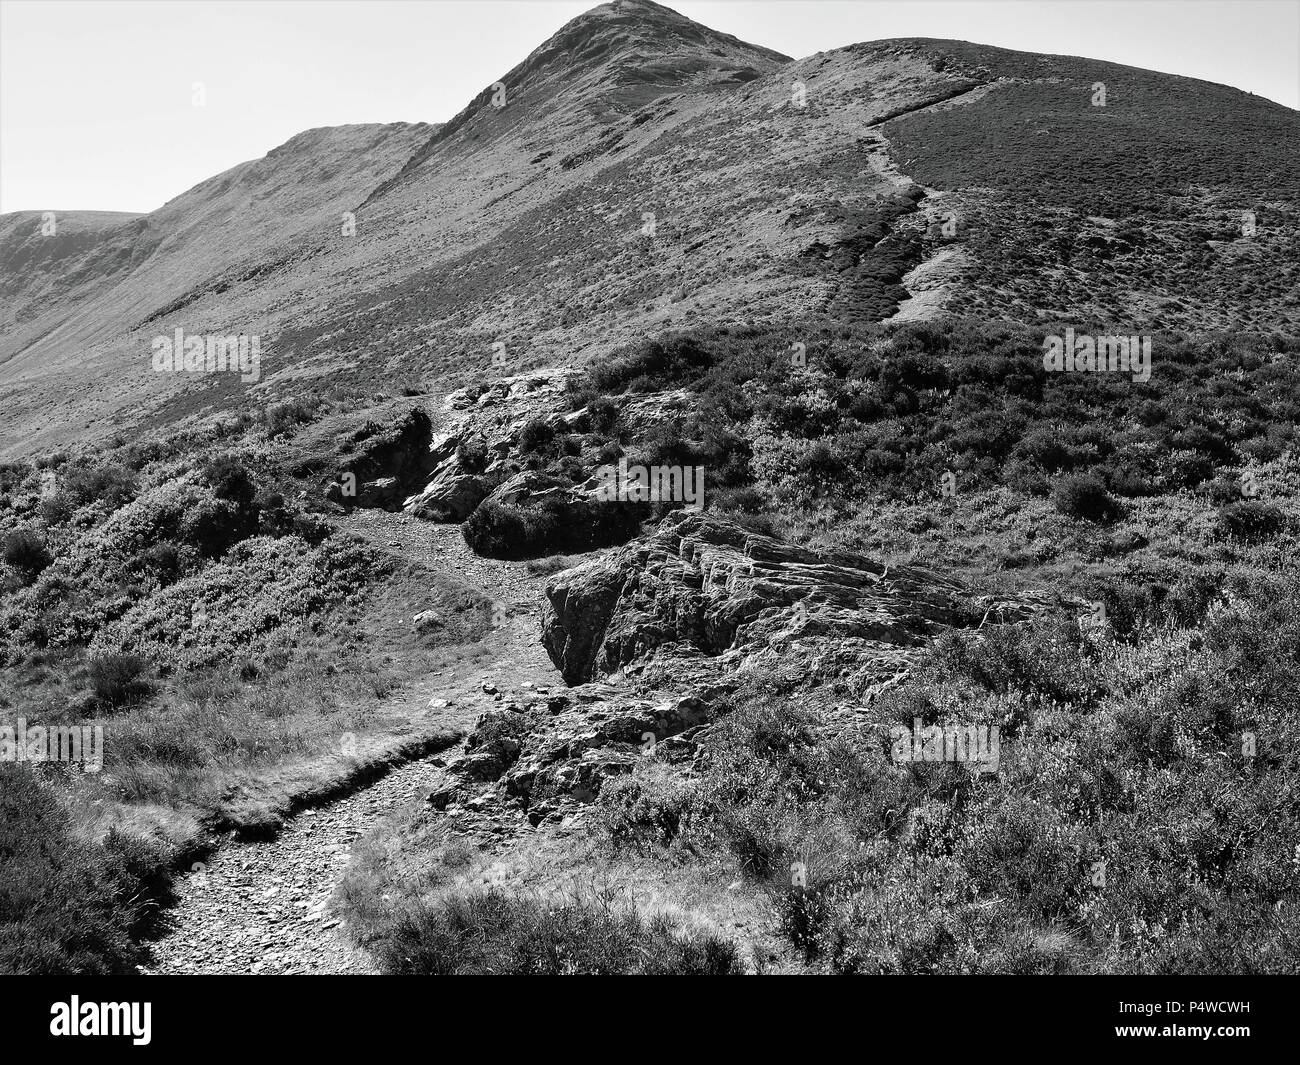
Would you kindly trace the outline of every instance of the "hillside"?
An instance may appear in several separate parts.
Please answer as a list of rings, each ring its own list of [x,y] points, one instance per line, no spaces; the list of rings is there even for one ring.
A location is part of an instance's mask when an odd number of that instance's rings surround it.
[[[53,441],[70,432],[101,431],[98,420],[150,405],[183,383],[148,372],[149,337],[172,330],[155,323],[199,298],[260,277],[301,252],[294,249],[305,234],[342,226],[342,214],[380,180],[393,172],[433,127],[400,124],[392,126],[349,126],[303,132],[261,159],[240,164],[180,195],[149,215],[129,217],[78,212],[55,216],[56,237],[41,236],[42,214],[30,212],[4,216],[0,257],[0,288],[6,293],[6,317],[0,324],[0,388],[11,403],[19,401],[28,414],[6,422],[5,433],[25,436],[39,424]],[[202,316],[187,312],[174,322],[192,332],[250,333],[259,325],[216,310]],[[69,381],[96,382],[94,391],[67,387]],[[84,231],[93,223],[93,241]]]
[[[648,0],[618,0],[574,18],[446,123],[313,129],[141,216],[78,212],[0,217],[0,730],[18,719],[106,729],[102,771],[0,765],[0,853],[15,856],[10,919],[0,914],[0,966],[23,972],[1235,973],[1300,971],[1300,632],[1293,608],[1300,529],[1300,114],[1231,88],[1107,63],[936,39],[869,41],[797,60],[710,30]],[[154,372],[152,350],[176,332],[259,338],[258,372]],[[1131,337],[1146,369],[1057,371],[1043,357],[1066,338],[1113,351],[1110,334]]]
[[[868,322],[952,311],[998,320],[1072,319],[1134,328],[1235,328],[1245,301],[1256,328],[1294,327],[1297,115],[1239,91],[1092,61],[1029,56],[950,41],[912,40],[857,45],[796,61],[706,30],[655,4],[639,2],[598,8],[574,20],[502,78],[504,107],[494,106],[491,85],[444,127],[353,127],[303,134],[257,163],[244,164],[117,230],[60,271],[60,299],[52,306],[23,297],[27,286],[49,285],[26,272],[0,280],[18,299],[0,348],[0,386],[25,412],[5,428],[9,439],[57,445],[62,431],[106,433],[106,416],[126,424],[172,395],[173,386],[136,371],[152,336],[172,330],[260,333],[267,370],[255,393],[265,403],[286,380],[325,375],[366,389],[393,376],[464,383],[488,368],[499,342],[511,369],[586,362],[631,339],[697,323]],[[52,371],[116,382],[70,403],[42,375]],[[1092,83],[1110,79],[1107,107],[1091,106]],[[356,208],[356,236],[341,236],[338,218]],[[1241,236],[1242,211],[1256,216],[1255,236]],[[1054,165],[1065,150],[1082,165]]]

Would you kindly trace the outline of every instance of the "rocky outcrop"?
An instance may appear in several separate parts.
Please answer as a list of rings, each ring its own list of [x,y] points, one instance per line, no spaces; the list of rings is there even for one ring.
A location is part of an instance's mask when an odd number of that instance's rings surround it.
[[[450,466],[440,470],[422,491],[405,499],[402,510],[422,519],[439,522],[461,522],[492,492],[492,480],[486,476],[466,473],[458,467]]]
[[[426,477],[422,489],[407,495],[400,505],[405,512],[426,520],[441,522],[462,522],[488,497],[513,503],[520,489],[532,488],[530,481],[520,479],[518,438],[528,418],[553,403],[564,387],[565,371],[547,371],[503,378],[488,385],[462,389],[448,395],[445,405],[450,422],[448,429],[431,441],[425,461]],[[584,420],[585,412],[550,412],[539,414],[555,432],[570,432]],[[463,451],[467,444],[479,460],[467,467]]]
[[[356,506],[397,511],[414,488],[425,483],[434,465],[430,450],[432,424],[427,411],[414,406],[397,419],[387,424],[367,422],[339,443],[334,465],[344,476],[326,485],[325,498],[344,507]]]
[[[907,677],[914,659],[935,636],[950,628],[1026,618],[1042,603],[1032,598],[997,600],[970,596],[960,583],[916,568],[894,568],[855,554],[814,551],[781,542],[705,513],[678,511],[667,516],[653,532],[615,552],[557,575],[547,587],[541,638],[570,688],[557,695],[541,690],[482,715],[462,756],[447,762],[449,779],[428,797],[429,806],[481,835],[510,834],[516,821],[579,830],[608,782],[653,759],[687,780],[700,772],[716,724],[753,691],[779,691],[816,708],[827,736],[860,737],[865,706]]]
[[[599,495],[610,488],[615,467],[601,464],[590,454],[585,458],[593,475],[583,484],[573,484],[530,468],[524,428],[534,422],[550,437],[589,433],[600,420],[588,406],[570,412],[562,403],[568,371],[550,370],[502,378],[489,384],[460,389],[445,399],[446,429],[430,443],[423,465],[428,471],[422,488],[397,500],[394,493],[407,483],[392,479],[361,486],[369,498],[382,498],[382,502],[361,504],[399,507],[413,516],[436,522],[463,522],[485,501],[516,507],[544,506],[562,515],[564,524],[577,529],[598,521],[602,511],[591,511],[589,504],[604,501]],[[640,439],[689,412],[695,399],[687,389],[619,399],[617,415],[624,438]],[[595,536],[592,542],[609,543],[609,537]],[[627,538],[625,534],[614,537],[618,543]],[[634,490],[626,498],[637,499]]]
[[[401,506],[405,512],[427,520],[442,522],[458,522],[463,520],[488,496],[499,479],[500,458],[495,456],[487,460],[481,470],[466,470],[460,461],[459,452],[462,441],[468,437],[464,430],[440,434],[429,447],[428,464],[433,472],[428,482],[422,490],[407,497]]]
[[[911,647],[922,645],[946,628],[1027,617],[1034,608],[1030,601],[985,601],[972,598],[957,581],[916,569],[888,567],[858,555],[816,552],[778,541],[705,514],[681,511],[668,515],[653,533],[610,555],[557,575],[547,588],[542,627],[543,644],[567,683],[576,685],[614,672],[664,647],[718,657],[735,652],[783,651],[797,644],[811,653],[852,651],[867,656],[880,645]]]
[[[725,711],[726,685],[666,699],[632,697],[607,684],[590,684],[571,689],[567,694],[489,712],[480,719],[468,741],[466,754],[447,763],[451,780],[428,796],[428,804],[438,811],[483,813],[509,809],[523,810],[533,825],[566,815],[595,800],[607,779],[632,772],[638,761],[652,755],[669,763],[693,763],[701,734]]]

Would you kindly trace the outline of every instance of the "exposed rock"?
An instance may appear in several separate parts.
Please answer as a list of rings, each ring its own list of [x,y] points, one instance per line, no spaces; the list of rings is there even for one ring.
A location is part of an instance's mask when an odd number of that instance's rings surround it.
[[[487,498],[518,505],[533,499],[564,496],[565,491],[539,478],[534,472],[520,471],[517,459],[517,438],[530,417],[542,416],[555,432],[569,433],[585,423],[586,412],[545,411],[548,396],[556,396],[562,391],[567,373],[560,369],[505,378],[486,387],[461,388],[446,399],[447,411],[456,413],[448,430],[432,440],[425,465],[430,472],[423,487],[405,498],[402,509],[416,517],[439,522],[463,522]],[[464,442],[473,442],[485,460],[468,469],[460,461],[461,447]]]
[[[471,437],[470,428],[461,425],[457,430],[439,435],[430,444],[428,462],[432,475],[423,489],[405,498],[402,508],[405,512],[427,520],[443,522],[458,522],[464,520],[501,479],[501,459],[495,456],[480,472],[463,469],[457,453],[462,441]]]
[[[496,487],[487,498],[493,502],[513,506],[520,506],[544,500],[562,501],[576,505],[585,501],[581,493],[572,488],[555,484],[553,480],[531,470],[525,470],[516,474]]]
[[[559,574],[548,586],[543,621],[543,644],[568,683],[574,684],[612,673],[659,647],[674,645],[716,656],[733,649],[785,648],[793,642],[822,637],[907,647],[921,645],[943,628],[980,622],[959,582],[915,569],[888,567],[857,555],[822,553],[786,544],[705,514],[680,511],[668,515],[654,532],[612,555]]]
[[[448,763],[447,769],[457,781],[429,795],[428,803],[439,811],[462,806],[481,811],[495,808],[525,812],[534,826],[553,816],[569,813],[597,799],[607,778],[632,772],[638,761],[652,756],[671,762],[689,762],[696,754],[695,736],[715,721],[724,708],[720,698],[728,689],[715,687],[668,699],[629,698],[609,684],[590,684],[571,689],[569,696],[484,714],[467,742],[467,754]],[[481,784],[495,782],[497,787],[483,792]],[[483,800],[471,808],[468,795]]]
[[[445,621],[438,611],[430,609],[421,612],[412,618],[415,630],[420,633],[424,633],[445,628]]]
[[[678,644],[715,656],[738,645],[779,644],[806,635],[856,636],[905,646],[958,619],[957,584],[907,571],[889,572],[867,558],[825,556],[771,539],[711,516],[680,511],[667,516],[656,531],[615,554],[558,574],[546,590],[547,608],[543,613],[542,642],[567,682],[574,685],[615,671],[661,645]]]
[[[557,394],[563,391],[566,379],[574,371],[563,368],[550,368],[504,377],[485,386],[475,385],[460,389],[448,395],[446,405],[449,410],[483,409],[509,405],[521,399],[535,400],[539,395]]]
[[[355,501],[356,505],[366,507],[376,507],[384,509],[396,509],[403,496],[402,487],[397,477],[389,476],[359,484]]]
[[[326,499],[347,507],[356,506],[397,510],[412,490],[425,483],[434,465],[429,449],[432,433],[430,417],[423,409],[414,406],[397,420],[386,425],[367,423],[341,443],[337,459],[338,469],[349,475],[356,488],[352,497],[339,479],[326,486]]]
[[[456,769],[471,781],[496,781],[518,760],[528,725],[528,719],[517,707],[511,706],[498,711],[490,711],[481,716],[467,741],[467,753]],[[491,686],[484,684],[485,690]],[[494,689],[488,694],[496,694]]]

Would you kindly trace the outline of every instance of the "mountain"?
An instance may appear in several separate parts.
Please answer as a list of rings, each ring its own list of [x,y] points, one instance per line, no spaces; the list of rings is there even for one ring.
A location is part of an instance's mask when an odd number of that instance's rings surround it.
[[[378,182],[389,176],[437,126],[401,123],[390,125],[355,125],[305,131],[258,160],[243,163],[198,185],[147,215],[94,212],[53,212],[54,235],[44,236],[45,212],[21,212],[0,217],[0,291],[6,296],[0,326],[0,386],[9,397],[21,395],[43,419],[80,425],[64,404],[68,379],[95,380],[97,393],[89,410],[97,413],[148,400],[152,392],[169,384],[145,375],[139,365],[149,346],[138,331],[173,306],[266,275],[306,233],[342,225],[342,205],[353,204]]]
[[[56,442],[67,424],[94,432],[164,401],[176,386],[139,370],[151,336],[172,331],[261,334],[274,394],[274,374],[344,377],[368,388],[387,378],[440,379],[488,367],[498,342],[515,369],[587,361],[629,339],[695,323],[921,318],[949,312],[997,320],[1081,319],[1137,328],[1291,328],[1300,318],[1295,285],[1300,117],[1289,109],[1226,87],[1090,60],[1031,55],[953,41],[918,39],[858,44],[796,61],[710,30],[648,0],[621,0],[575,18],[443,127],[417,125],[308,131],[260,159],[213,178],[145,217],[100,224],[99,239],[32,270],[39,231],[34,215],[5,217],[0,286],[10,297],[0,345],[0,389],[30,414],[6,425],[5,449],[25,440]],[[48,374],[118,382],[72,400]],[[357,213],[356,237],[340,235],[343,211]],[[1105,107],[1092,104],[1097,82],[1107,86]],[[1246,212],[1255,218],[1255,235],[1241,234]]]
[[[1296,112],[1223,86],[1105,63],[936,39],[878,40],[796,60],[709,30],[645,0],[620,0],[576,17],[446,123],[313,129],[143,215],[28,212],[0,219],[0,730],[17,719],[103,727],[102,773],[38,775],[0,759],[15,902],[0,926],[0,969],[24,972],[663,972],[1024,973],[1296,971],[1300,926],[1293,857],[1300,804],[1294,737],[1300,672],[1300,337]],[[152,353],[176,331],[259,343],[258,373],[156,373]],[[1103,352],[1130,338],[1145,367],[1051,366],[1043,351]]]

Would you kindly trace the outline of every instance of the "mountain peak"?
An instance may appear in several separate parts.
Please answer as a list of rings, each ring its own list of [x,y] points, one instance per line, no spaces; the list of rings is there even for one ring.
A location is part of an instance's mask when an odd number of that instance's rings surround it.
[[[731,80],[748,80],[769,68],[790,61],[790,57],[709,28],[651,0],[613,0],[571,19],[504,79],[507,86],[516,75],[520,81],[560,60],[570,75],[596,75],[596,81],[626,86],[645,85],[685,86]]]
[[[744,83],[793,60],[785,55],[709,28],[651,0],[613,0],[572,18],[496,84],[481,91],[456,117],[441,126],[397,174],[372,191],[365,204],[381,198],[426,162],[439,146],[462,134],[478,140],[510,127],[522,112],[531,112],[535,120],[541,108],[559,109],[583,116],[583,121],[596,114],[602,121],[637,110],[662,95]],[[495,104],[500,85],[506,98],[524,105],[515,107],[512,119],[503,122]]]

